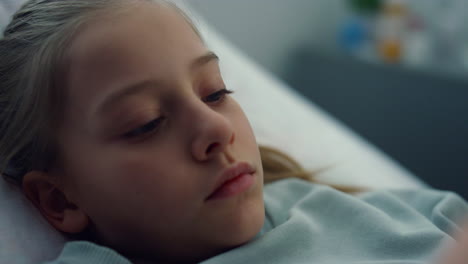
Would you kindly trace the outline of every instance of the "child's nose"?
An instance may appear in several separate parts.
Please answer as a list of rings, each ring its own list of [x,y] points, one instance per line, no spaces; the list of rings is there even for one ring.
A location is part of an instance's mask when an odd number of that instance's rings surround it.
[[[226,148],[233,144],[235,138],[235,134],[231,124],[227,118],[218,113],[212,113],[211,117],[206,119],[196,127],[196,129],[192,143],[192,156],[198,161],[203,161],[211,159],[215,157],[226,150]]]

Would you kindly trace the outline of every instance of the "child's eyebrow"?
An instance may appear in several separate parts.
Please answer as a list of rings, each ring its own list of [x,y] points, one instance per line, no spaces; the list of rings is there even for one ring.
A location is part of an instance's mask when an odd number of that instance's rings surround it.
[[[112,105],[126,96],[139,93],[143,90],[150,87],[161,86],[161,83],[155,80],[147,80],[126,86],[113,92],[106,96],[102,101],[102,103],[98,103],[95,113],[99,114],[105,112]],[[214,52],[210,51],[209,52],[193,60],[190,65],[190,69],[194,70],[195,69],[200,67],[214,60],[219,61],[219,58]]]
[[[192,63],[191,67],[192,69],[200,67],[208,63],[213,60],[219,61],[219,58],[214,52],[210,51],[209,52],[195,59]]]

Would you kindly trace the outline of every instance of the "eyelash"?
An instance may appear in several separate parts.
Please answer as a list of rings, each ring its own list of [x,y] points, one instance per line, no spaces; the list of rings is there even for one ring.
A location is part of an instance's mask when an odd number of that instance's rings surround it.
[[[163,121],[163,117],[160,117],[145,124],[135,129],[124,134],[124,138],[130,139],[137,138],[145,135],[150,134],[155,132],[159,126],[159,124]],[[235,93],[231,90],[226,89],[222,89],[218,91],[206,97],[206,98],[202,100],[207,103],[214,103],[217,105],[223,103],[227,96],[225,95]],[[215,97],[214,100],[209,100],[213,98],[211,97]]]

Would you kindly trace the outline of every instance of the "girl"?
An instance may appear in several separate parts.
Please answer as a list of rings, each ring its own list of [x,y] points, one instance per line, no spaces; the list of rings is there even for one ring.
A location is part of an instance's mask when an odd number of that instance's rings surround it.
[[[264,182],[293,175],[305,174],[295,162],[270,149],[258,146],[248,120],[224,83],[219,68],[217,55],[205,46],[197,30],[180,9],[167,1],[149,0],[31,0],[17,12],[0,42],[0,106],[0,156],[5,157],[2,172],[8,180],[21,186],[23,191],[51,225],[71,238],[54,263],[338,263],[345,261],[357,263],[422,263],[431,258],[443,239],[460,229],[456,224],[468,211],[467,203],[454,194],[431,191],[396,191],[363,193],[354,197],[327,187],[296,179],[286,179],[264,186]]]

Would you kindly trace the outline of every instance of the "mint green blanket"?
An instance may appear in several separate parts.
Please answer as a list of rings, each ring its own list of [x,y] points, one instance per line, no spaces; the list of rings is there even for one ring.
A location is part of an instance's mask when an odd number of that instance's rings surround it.
[[[203,264],[235,264],[260,263],[276,264],[291,263],[298,264],[303,263],[332,264],[336,263],[385,264],[433,263],[435,257],[444,241],[452,240],[451,235],[460,230],[458,224],[468,216],[468,203],[454,193],[431,190],[393,190],[369,192],[353,196],[339,192],[326,186],[317,185],[296,179],[286,179],[265,186],[264,196],[266,211],[266,218],[264,227],[254,240],[247,244],[204,261]],[[112,250],[86,242],[68,242],[58,260],[48,263],[61,264],[86,263],[90,264],[99,263],[128,264],[130,262]]]

